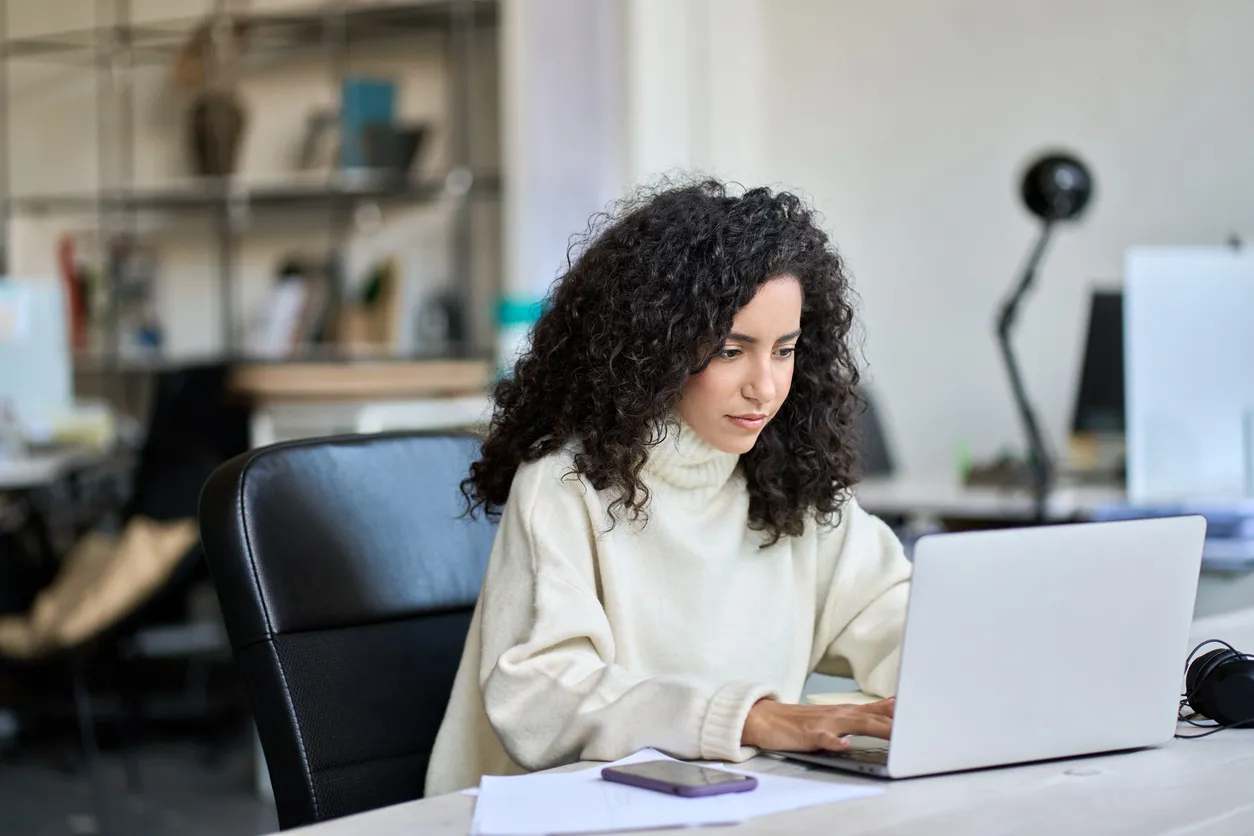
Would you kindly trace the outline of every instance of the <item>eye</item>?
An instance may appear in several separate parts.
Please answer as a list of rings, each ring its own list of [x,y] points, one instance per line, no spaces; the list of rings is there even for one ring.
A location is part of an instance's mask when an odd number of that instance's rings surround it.
[[[717,356],[723,359],[733,359],[742,353],[741,349],[733,347],[726,347],[717,352]]]
[[[787,346],[777,350],[776,355],[782,358],[786,358],[793,357],[796,350],[796,346]]]

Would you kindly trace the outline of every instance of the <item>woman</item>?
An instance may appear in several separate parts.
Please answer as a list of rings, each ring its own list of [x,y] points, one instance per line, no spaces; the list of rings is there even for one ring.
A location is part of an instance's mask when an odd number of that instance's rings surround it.
[[[605,222],[559,282],[512,377],[499,383],[491,430],[463,488],[471,507],[502,515],[485,583],[427,778],[428,795],[476,785],[480,775],[537,770],[581,759],[612,760],[650,746],[680,758],[741,761],[760,748],[800,751],[845,748],[850,733],[889,737],[893,704],[888,698],[865,706],[794,706],[811,671],[853,676],[865,692],[893,694],[910,568],[895,535],[848,496],[855,477],[856,363],[849,343],[854,314],[843,264],[809,211],[796,196],[756,188],[737,197],[717,182],[701,182],[639,197]]]

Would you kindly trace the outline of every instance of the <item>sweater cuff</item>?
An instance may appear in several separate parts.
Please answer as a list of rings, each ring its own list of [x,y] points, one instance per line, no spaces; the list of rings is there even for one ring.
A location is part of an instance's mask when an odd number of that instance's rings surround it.
[[[702,726],[700,738],[701,757],[707,760],[741,762],[754,756],[756,750],[740,745],[746,719],[752,706],[761,699],[778,699],[779,695],[769,688],[749,683],[731,683],[716,691],[708,707]]]

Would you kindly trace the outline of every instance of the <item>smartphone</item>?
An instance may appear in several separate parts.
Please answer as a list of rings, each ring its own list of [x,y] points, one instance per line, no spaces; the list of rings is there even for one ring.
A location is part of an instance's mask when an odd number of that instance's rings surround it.
[[[601,775],[605,780],[684,797],[703,797],[729,793],[746,792],[756,788],[758,781],[753,777],[676,761],[658,760],[604,768]]]

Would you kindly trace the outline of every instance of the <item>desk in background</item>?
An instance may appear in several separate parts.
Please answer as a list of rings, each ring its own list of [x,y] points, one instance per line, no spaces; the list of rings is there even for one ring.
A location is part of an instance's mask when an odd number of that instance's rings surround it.
[[[1025,836],[1063,834],[1249,834],[1249,776],[1254,774],[1254,732],[1234,730],[1191,741],[1174,741],[1164,747],[1111,755],[881,783],[888,792],[879,796],[756,819],[732,828],[705,828],[703,833],[749,836],[782,833],[898,834],[1021,834]],[[321,836],[412,836],[466,836],[475,802],[467,796],[447,795],[390,807],[289,832]],[[1254,608],[1194,622],[1193,643],[1216,636],[1245,649],[1254,648]],[[846,783],[875,781],[760,756],[746,766],[751,770]]]
[[[45,487],[65,477],[76,469],[93,464],[101,460],[105,454],[97,448],[78,444],[65,446],[51,451],[35,451],[20,459],[0,459],[0,491],[21,491]]]
[[[907,534],[949,527],[972,528],[1029,524],[1032,520],[1032,499],[1026,491],[983,487],[968,487],[955,480],[896,477],[873,477],[864,480],[855,488],[855,495],[864,509],[883,518],[900,520]],[[1254,564],[1204,557],[1195,611],[1199,618],[1254,606]],[[1125,497],[1123,489],[1114,485],[1077,485],[1058,488],[1051,495],[1047,504],[1047,521],[1056,523],[1088,520],[1100,508],[1122,502]]]
[[[228,385],[232,391],[246,398],[252,404],[251,443],[255,447],[289,439],[363,431],[365,426],[378,424],[377,404],[422,404],[427,407],[423,426],[406,427],[416,429],[470,424],[486,411],[492,366],[488,361],[468,360],[243,363],[232,368]],[[442,413],[443,420],[433,421],[431,413]]]
[[[862,507],[875,515],[905,518],[909,520],[942,519],[998,522],[1023,524],[1031,521],[1034,511],[1032,498],[1026,490],[965,486],[956,480],[895,477],[868,477],[855,488],[855,494]],[[1096,508],[1123,501],[1125,493],[1121,487],[1112,485],[1061,487],[1052,492],[1047,503],[1047,516],[1053,523],[1087,518]]]

